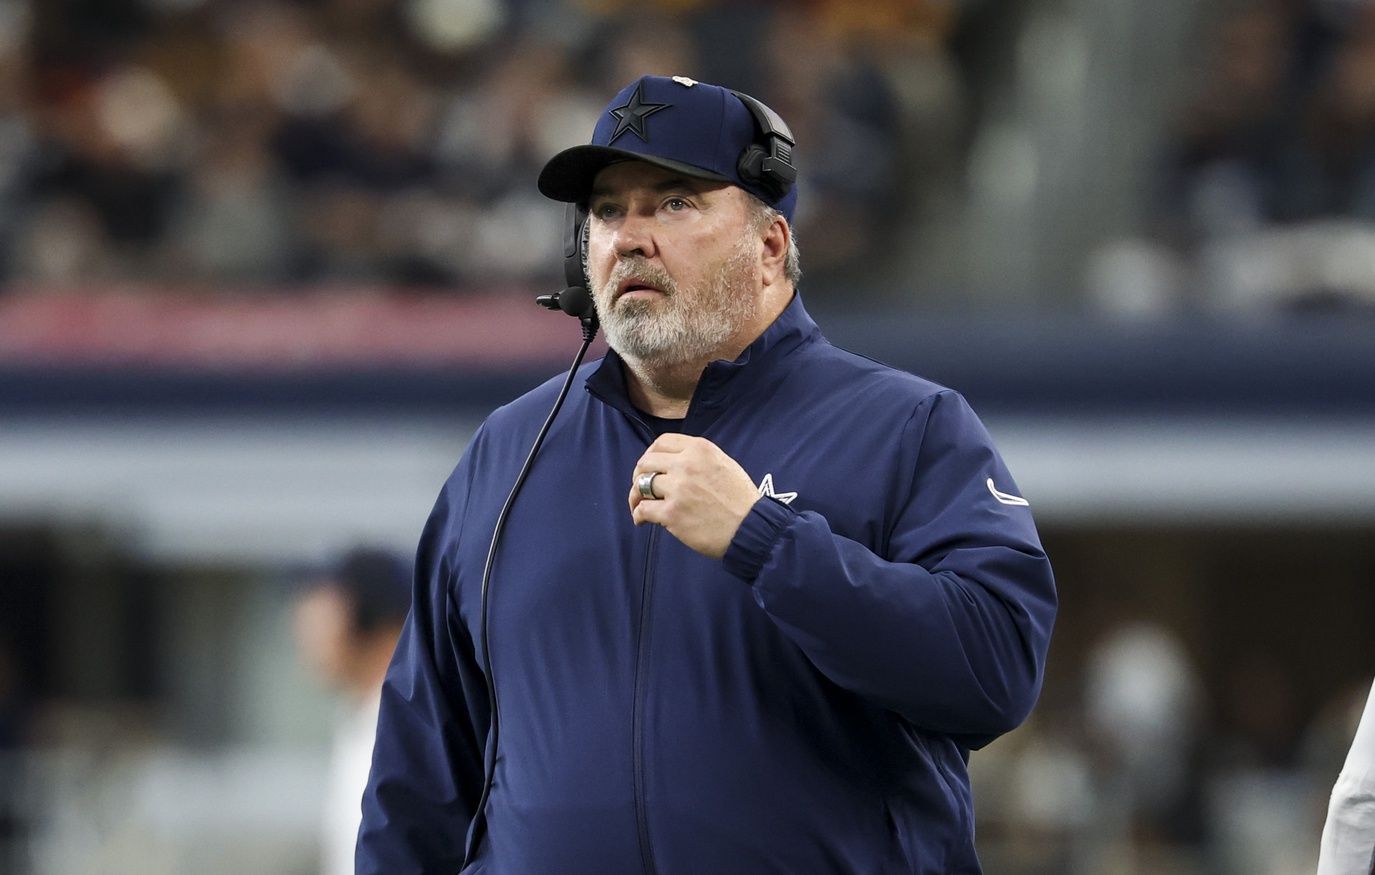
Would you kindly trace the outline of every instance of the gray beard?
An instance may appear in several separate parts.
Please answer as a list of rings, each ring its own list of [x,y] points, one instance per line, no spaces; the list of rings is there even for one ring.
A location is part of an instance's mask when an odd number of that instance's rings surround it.
[[[665,368],[710,359],[743,325],[755,321],[759,307],[749,267],[754,252],[747,238],[736,251],[726,258],[702,288],[684,295],[663,268],[640,259],[622,260],[594,296],[602,325],[610,347],[627,360]],[[665,293],[665,300],[625,300],[612,304],[618,283],[630,276],[639,277]]]

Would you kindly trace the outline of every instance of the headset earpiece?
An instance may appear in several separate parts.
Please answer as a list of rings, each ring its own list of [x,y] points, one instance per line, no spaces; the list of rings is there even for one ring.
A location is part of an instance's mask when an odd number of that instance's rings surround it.
[[[797,171],[792,162],[792,152],[795,145],[795,139],[789,127],[777,113],[756,99],[737,91],[731,91],[750,111],[761,139],[745,148],[739,159],[737,169],[742,179],[764,189],[774,201],[780,200],[789,193],[797,177]]]
[[[581,320],[588,338],[595,334],[598,324],[595,303],[588,288],[584,268],[584,251],[585,227],[588,216],[587,210],[579,204],[569,203],[565,209],[565,228],[563,242],[564,270],[566,286],[563,290],[536,297],[537,303],[549,310],[560,310]]]
[[[769,153],[761,146],[756,143],[748,146],[741,154],[738,164],[738,170],[742,179],[755,184],[764,185],[763,164]]]
[[[582,286],[586,284],[583,247],[585,235],[585,226],[588,216],[588,212],[585,206],[575,203],[567,203],[565,210],[565,234],[563,244],[565,282],[569,287]]]

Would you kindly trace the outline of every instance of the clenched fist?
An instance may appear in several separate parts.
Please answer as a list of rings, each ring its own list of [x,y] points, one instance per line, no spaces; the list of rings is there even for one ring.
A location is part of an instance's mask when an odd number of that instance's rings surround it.
[[[632,473],[629,506],[636,524],[658,523],[690,548],[716,560],[724,555],[740,524],[759,497],[758,489],[740,465],[712,442],[703,438],[669,433],[657,438],[638,461]],[[653,488],[658,500],[643,497],[636,483],[641,474],[654,473]]]

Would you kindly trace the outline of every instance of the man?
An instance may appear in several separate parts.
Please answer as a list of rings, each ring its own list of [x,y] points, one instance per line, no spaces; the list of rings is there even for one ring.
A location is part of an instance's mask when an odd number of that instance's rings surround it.
[[[303,660],[321,680],[342,695],[344,707],[335,734],[321,824],[321,872],[325,875],[341,875],[354,872],[354,852],[361,814],[360,803],[367,781],[375,733],[382,682],[410,605],[410,570],[407,563],[391,553],[376,548],[360,547],[348,551],[335,565],[309,577],[296,601],[293,620],[295,636]]]
[[[1368,698],[1345,762],[1331,793],[1327,817],[1322,834],[1317,874],[1322,875],[1369,875],[1375,871],[1375,689]]]
[[[522,875],[538,873],[978,873],[966,756],[1024,719],[1038,694],[1056,602],[1052,578],[1027,507],[978,421],[958,394],[828,345],[798,299],[789,151],[764,129],[768,116],[731,91],[682,77],[644,77],[617,94],[596,126],[591,145],[560,152],[540,174],[544,194],[587,207],[586,273],[612,352],[583,368],[511,512],[489,587],[484,658],[481,581],[494,522],[559,385],[553,381],[495,412],[481,427],[443,490],[421,538],[414,607],[386,683],[358,853],[359,873],[456,872]],[[486,681],[494,679],[498,721],[489,796],[484,800],[484,755],[492,722]]]

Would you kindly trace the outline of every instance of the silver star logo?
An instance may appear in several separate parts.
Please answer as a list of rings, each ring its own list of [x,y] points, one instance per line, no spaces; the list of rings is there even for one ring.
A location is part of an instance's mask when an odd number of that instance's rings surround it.
[[[759,496],[764,497],[773,498],[783,504],[788,506],[798,496],[798,492],[784,492],[780,493],[775,491],[772,473],[766,473],[758,487]]]

